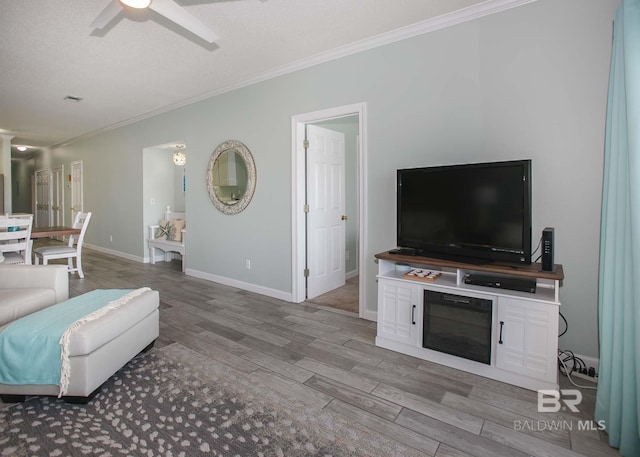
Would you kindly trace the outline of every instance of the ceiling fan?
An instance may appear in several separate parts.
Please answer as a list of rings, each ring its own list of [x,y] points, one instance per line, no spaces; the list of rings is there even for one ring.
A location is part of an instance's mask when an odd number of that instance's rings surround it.
[[[149,9],[154,11],[180,26],[190,32],[201,38],[209,43],[215,43],[219,38],[219,36],[186,10],[172,0],[111,0],[109,3],[92,23],[91,26],[96,29],[102,29],[112,21],[120,12],[124,10],[124,5],[132,8],[141,9]]]

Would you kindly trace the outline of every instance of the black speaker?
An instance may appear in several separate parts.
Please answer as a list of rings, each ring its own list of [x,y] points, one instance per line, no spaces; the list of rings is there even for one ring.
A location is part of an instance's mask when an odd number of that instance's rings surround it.
[[[554,228],[548,227],[543,230],[542,235],[542,253],[541,257],[542,271],[547,271],[551,272],[554,271]]]

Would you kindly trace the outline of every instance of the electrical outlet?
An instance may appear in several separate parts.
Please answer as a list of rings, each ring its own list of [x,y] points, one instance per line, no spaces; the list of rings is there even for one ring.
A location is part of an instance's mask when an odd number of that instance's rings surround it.
[[[245,262],[245,268],[248,270],[252,269],[251,268],[251,261],[250,259],[246,259]]]
[[[113,237],[114,236],[110,235],[110,243],[114,242],[113,241]]]

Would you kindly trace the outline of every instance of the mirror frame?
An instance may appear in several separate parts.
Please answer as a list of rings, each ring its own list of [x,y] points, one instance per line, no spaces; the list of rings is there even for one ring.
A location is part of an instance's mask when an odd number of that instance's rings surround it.
[[[256,166],[252,155],[249,149],[242,142],[235,140],[228,140],[216,147],[209,160],[206,179],[208,192],[211,200],[215,207],[224,214],[233,215],[240,213],[248,206],[254,194],[256,185]],[[228,205],[221,201],[215,192],[212,172],[216,161],[222,154],[231,151],[236,152],[243,160],[247,169],[247,187],[242,197],[234,205]]]

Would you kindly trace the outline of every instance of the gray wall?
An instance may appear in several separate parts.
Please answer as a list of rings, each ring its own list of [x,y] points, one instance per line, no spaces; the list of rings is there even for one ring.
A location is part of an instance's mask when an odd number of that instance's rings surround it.
[[[143,199],[144,217],[143,224],[140,228],[145,239],[148,238],[148,226],[158,224],[161,219],[164,219],[164,214],[168,205],[175,212],[175,167],[172,161],[172,151],[160,148],[145,148],[142,153],[143,157]],[[144,251],[144,256],[148,255],[147,251]],[[117,233],[113,236],[115,237],[120,234]]]
[[[171,207],[172,210],[176,212],[185,212],[186,180],[182,181],[185,176],[185,172],[184,167],[173,165],[173,189],[174,193],[173,198],[173,204]]]
[[[33,159],[11,159],[12,172],[11,176],[12,200],[12,211],[16,213],[30,213],[33,211],[32,206],[32,177],[35,171]]]
[[[86,242],[142,258],[144,254],[142,202],[143,148],[183,138],[188,148],[186,210],[189,220],[188,269],[244,282],[275,291],[291,292],[291,115],[366,101],[368,117],[368,221],[367,263],[359,267],[367,282],[368,309],[376,309],[375,254],[395,246],[395,172],[397,168],[468,162],[529,158],[533,159],[533,233],[536,241],[545,225],[556,227],[556,262],[564,264],[566,276],[562,290],[562,311],[570,324],[559,345],[585,355],[597,356],[597,272],[605,112],[613,11],[619,0],[541,0],[521,7],[326,63],[218,96],[66,146],[57,157],[84,159],[85,185],[85,208],[95,212]],[[210,202],[204,181],[209,156],[218,144],[229,139],[237,139],[249,146],[257,165],[257,186],[254,199],[242,214],[229,217],[218,212]],[[109,233],[122,234],[109,245]],[[252,259],[251,270],[244,269],[245,259]]]

